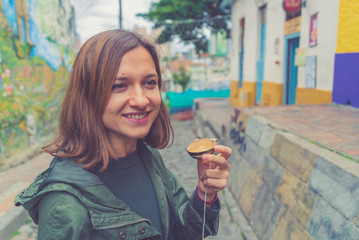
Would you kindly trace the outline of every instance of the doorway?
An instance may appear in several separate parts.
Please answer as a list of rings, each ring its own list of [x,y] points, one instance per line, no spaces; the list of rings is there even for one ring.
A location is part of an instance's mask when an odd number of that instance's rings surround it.
[[[283,103],[286,104],[290,105],[295,104],[298,75],[298,67],[294,65],[296,48],[299,48],[300,33],[295,33],[286,36],[285,45],[285,76],[283,93]]]
[[[243,72],[244,54],[244,28],[245,20],[246,19],[242,18],[239,23],[240,29],[239,47],[239,88],[242,88],[243,84]]]

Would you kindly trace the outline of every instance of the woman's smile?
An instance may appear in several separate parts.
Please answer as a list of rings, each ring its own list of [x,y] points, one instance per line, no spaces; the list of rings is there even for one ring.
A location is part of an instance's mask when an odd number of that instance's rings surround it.
[[[134,123],[140,124],[141,123],[145,123],[149,118],[149,116],[150,112],[144,112],[142,113],[136,113],[124,114],[123,116],[129,120],[130,121]]]

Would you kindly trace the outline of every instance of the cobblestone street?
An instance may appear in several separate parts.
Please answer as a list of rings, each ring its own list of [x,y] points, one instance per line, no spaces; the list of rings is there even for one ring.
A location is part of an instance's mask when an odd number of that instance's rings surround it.
[[[175,133],[175,140],[172,148],[160,150],[162,155],[168,168],[171,169],[180,180],[189,194],[191,195],[197,184],[197,174],[196,161],[189,156],[186,151],[186,146],[196,138],[192,130],[193,121],[189,120],[187,121],[173,121],[173,125]],[[220,218],[220,227],[218,236],[206,238],[209,240],[242,240],[241,231],[235,217],[233,219],[231,215],[236,211],[237,206],[236,206],[229,190],[225,189],[220,194],[220,196],[222,207]],[[32,240],[36,239],[37,226],[28,219],[27,222],[17,231],[17,235],[12,238],[12,240]]]
[[[192,129],[193,122],[189,120],[187,121],[174,121],[173,124],[175,135],[174,143],[171,148],[162,150],[161,153],[167,166],[180,180],[189,195],[191,195],[197,184],[197,170],[196,161],[190,157],[186,151],[187,145],[196,138]],[[222,203],[222,209],[220,213],[220,226],[218,235],[214,237],[207,237],[208,240],[212,239],[225,240],[242,240],[241,231],[238,224],[235,219],[231,217],[231,212],[235,212],[237,207],[234,203],[232,196],[228,189],[224,189],[219,195]]]

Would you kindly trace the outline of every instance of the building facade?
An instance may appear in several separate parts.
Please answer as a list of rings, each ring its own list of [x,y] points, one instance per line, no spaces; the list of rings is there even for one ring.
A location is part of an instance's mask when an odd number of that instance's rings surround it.
[[[231,2],[232,38],[232,48],[230,52],[231,66],[231,93],[230,100],[234,106],[272,105],[295,104],[315,104],[336,102],[356,106],[356,94],[350,93],[359,91],[358,82],[354,77],[359,68],[353,67],[355,61],[359,56],[358,52],[357,35],[352,34],[358,24],[352,24],[355,20],[359,21],[355,10],[359,4],[354,0],[334,0],[329,3],[325,0],[236,0]]]

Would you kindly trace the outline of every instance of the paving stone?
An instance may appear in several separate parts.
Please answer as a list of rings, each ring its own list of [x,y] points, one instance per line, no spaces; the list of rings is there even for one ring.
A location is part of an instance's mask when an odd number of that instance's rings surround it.
[[[10,239],[12,240],[35,240],[37,237],[37,232],[38,226],[35,224],[28,218],[28,221],[17,230],[18,235],[15,235],[15,236]]]
[[[359,127],[358,121],[359,117],[359,109],[348,106],[333,104],[319,104],[317,105],[288,105],[272,107],[263,107],[257,106],[253,108],[256,114],[268,120],[279,124],[286,129],[292,132],[299,134],[303,137],[311,139],[316,141],[323,146],[326,141],[326,146],[335,151],[339,150],[338,143],[339,145],[344,141],[348,142],[346,143],[341,150],[343,153],[349,155],[359,162],[359,156],[350,151],[357,150],[359,139],[358,131]],[[328,136],[332,137],[328,143]]]
[[[230,201],[226,200],[229,199],[233,198],[231,195],[230,191],[228,189],[224,189],[224,190],[220,192],[220,198],[222,201],[222,207],[220,215],[220,230],[217,236],[210,236],[205,239],[209,239],[207,240],[215,239],[222,240],[226,239],[231,240],[243,240],[243,233],[238,222],[235,221],[232,214],[237,214],[236,210],[237,208],[235,202],[228,200]]]
[[[1,217],[0,220],[0,239],[8,239],[12,235],[14,231],[25,223],[25,220],[28,215],[23,209],[17,208],[12,208],[12,209],[8,211],[6,215]]]

